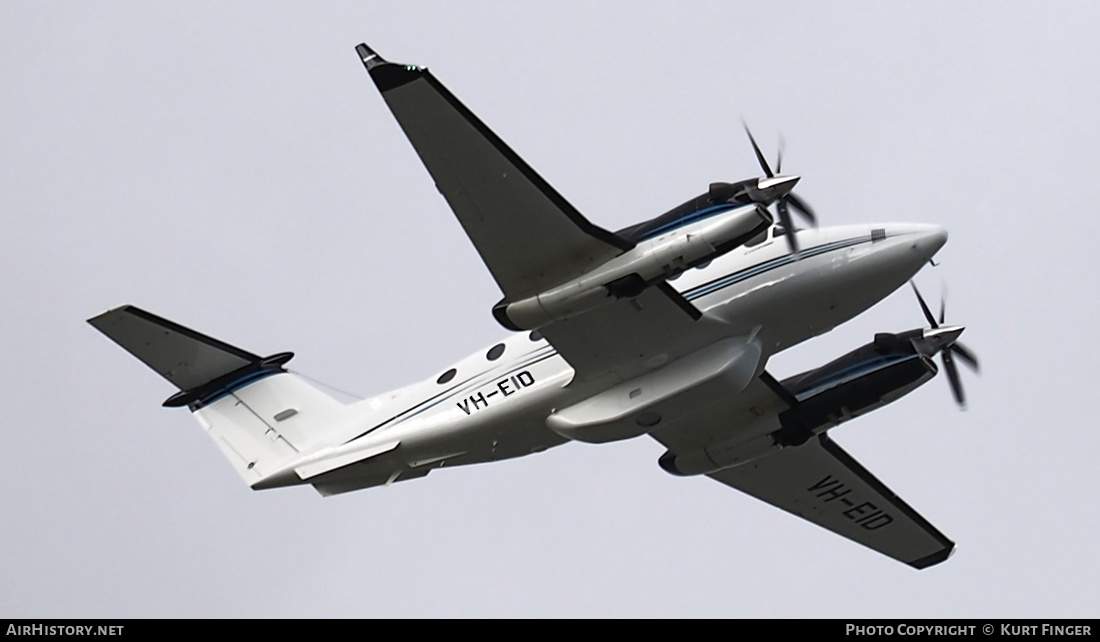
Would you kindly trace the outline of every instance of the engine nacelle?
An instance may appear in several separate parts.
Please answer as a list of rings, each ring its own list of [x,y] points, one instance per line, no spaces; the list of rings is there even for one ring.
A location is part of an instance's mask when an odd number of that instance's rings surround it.
[[[565,319],[596,308],[618,299],[635,297],[645,289],[689,268],[727,253],[766,229],[773,222],[767,211],[754,205],[746,205],[677,228],[665,234],[642,241],[638,245],[583,275],[561,285],[518,301],[498,303],[493,309],[494,317],[507,328],[515,331],[535,329],[554,321]]]
[[[742,436],[683,453],[666,452],[658,461],[663,470],[678,476],[706,474],[741,465],[785,447],[801,445],[812,437],[847,421],[893,402],[934,377],[938,370],[932,359],[919,353],[906,340],[898,341],[896,335],[879,335],[875,341],[821,367],[786,379],[781,384],[799,401],[794,407],[778,414],[779,429],[769,434],[752,437]]]
[[[889,404],[907,394],[934,377],[938,370],[933,360],[911,349],[906,352],[882,354],[877,342],[863,347],[822,367],[784,380],[781,384],[799,400],[797,406],[779,414],[782,429],[775,434],[777,441],[783,445],[800,445],[814,435]]]

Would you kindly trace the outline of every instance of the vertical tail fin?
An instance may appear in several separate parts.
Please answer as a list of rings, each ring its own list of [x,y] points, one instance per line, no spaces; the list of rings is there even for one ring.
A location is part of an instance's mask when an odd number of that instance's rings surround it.
[[[87,321],[181,390],[163,402],[168,407],[187,406],[235,469],[248,484],[252,485],[282,468],[318,442],[327,430],[343,420],[347,407],[284,369],[284,365],[294,356],[289,351],[263,358],[179,325],[133,306],[122,306]]]
[[[244,480],[251,485],[278,471],[291,461],[297,459],[331,428],[340,423],[347,407],[291,373],[277,373],[229,393],[194,410],[194,416]]]

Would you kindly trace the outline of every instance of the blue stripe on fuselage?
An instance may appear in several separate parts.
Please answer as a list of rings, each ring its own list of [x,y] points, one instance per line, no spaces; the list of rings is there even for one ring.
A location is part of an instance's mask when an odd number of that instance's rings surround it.
[[[691,289],[684,292],[684,297],[690,301],[742,281],[791,263],[799,259],[804,259],[847,247],[870,241],[869,237],[862,236],[854,238],[829,243],[802,250],[797,259],[793,255],[789,254],[737,271]]]

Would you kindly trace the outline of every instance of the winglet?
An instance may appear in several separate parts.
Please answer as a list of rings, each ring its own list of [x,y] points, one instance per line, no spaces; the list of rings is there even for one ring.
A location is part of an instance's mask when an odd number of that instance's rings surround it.
[[[385,92],[411,82],[421,76],[427,70],[416,65],[394,63],[383,58],[367,45],[362,43],[356,46],[356,51],[364,65],[380,92]]]
[[[378,54],[365,43],[362,43],[356,46],[356,50],[365,66],[368,71],[377,66],[388,62]]]

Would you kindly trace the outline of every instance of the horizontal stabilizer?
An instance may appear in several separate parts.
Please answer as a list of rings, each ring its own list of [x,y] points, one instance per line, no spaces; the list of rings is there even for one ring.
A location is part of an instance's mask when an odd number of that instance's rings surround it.
[[[89,319],[89,323],[181,390],[164,402],[165,407],[188,406],[199,424],[246,483],[256,489],[301,483],[302,479],[293,474],[293,462],[304,460],[330,431],[338,430],[347,417],[346,406],[282,367],[294,354],[287,352],[261,357],[132,306],[123,306]],[[313,476],[323,472],[326,462],[305,466]],[[363,459],[372,453],[350,453]]]
[[[181,406],[200,401],[204,398],[223,390],[229,390],[270,373],[281,372],[283,364],[290,360],[292,353],[282,353],[263,358],[130,305],[108,311],[87,321],[92,325],[181,390],[180,394],[175,395],[165,402],[165,406]]]
[[[388,443],[376,444],[368,448],[353,450],[333,456],[327,456],[311,463],[296,467],[294,471],[300,479],[307,480],[318,476],[395,450],[399,445],[400,441],[393,441]]]

